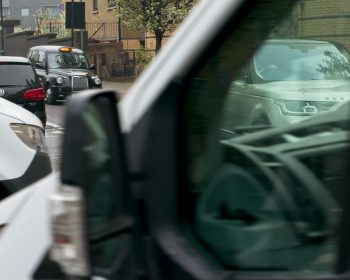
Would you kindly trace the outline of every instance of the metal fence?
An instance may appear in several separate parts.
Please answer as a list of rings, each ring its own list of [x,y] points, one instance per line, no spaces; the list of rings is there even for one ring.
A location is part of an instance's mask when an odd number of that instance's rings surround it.
[[[121,27],[119,26],[118,21],[113,21],[111,22],[90,22],[86,23],[86,29],[88,33],[89,38],[91,38],[99,40],[104,40],[121,39],[122,37],[121,31]]]
[[[142,32],[133,32],[128,30],[119,24],[118,20],[114,21],[89,22],[86,22],[85,30],[88,31],[88,37],[93,39],[100,40],[107,40],[138,39],[142,37]],[[51,33],[56,33],[58,38],[71,37],[71,30],[65,28],[65,22],[50,21],[41,27],[39,31],[40,34]]]

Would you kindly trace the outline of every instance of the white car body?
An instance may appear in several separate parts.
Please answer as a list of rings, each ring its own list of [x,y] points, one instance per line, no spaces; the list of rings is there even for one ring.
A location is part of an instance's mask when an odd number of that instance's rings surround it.
[[[1,156],[0,159],[0,181],[12,179],[20,177],[26,170],[33,159],[35,155],[36,151],[31,149],[22,142],[10,128],[10,123],[19,123],[28,124],[42,128],[43,126],[39,119],[35,115],[13,103],[1,98],[0,99],[0,123],[1,137],[3,145],[0,151]]]

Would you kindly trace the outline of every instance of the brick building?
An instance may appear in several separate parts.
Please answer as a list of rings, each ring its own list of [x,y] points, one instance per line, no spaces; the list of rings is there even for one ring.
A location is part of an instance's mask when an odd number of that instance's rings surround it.
[[[314,38],[335,41],[341,43],[350,50],[350,33],[349,29],[350,23],[350,1],[346,0],[334,0],[330,1],[324,0],[304,0],[299,5],[299,9],[298,9],[300,21],[299,28],[299,36],[303,38]],[[337,32],[333,33],[335,29]]]
[[[350,23],[350,0],[301,0],[295,7],[294,11],[288,19],[282,24],[277,32],[272,36],[275,37],[298,38],[309,39],[327,40],[340,43],[350,50],[350,33],[349,29]]]

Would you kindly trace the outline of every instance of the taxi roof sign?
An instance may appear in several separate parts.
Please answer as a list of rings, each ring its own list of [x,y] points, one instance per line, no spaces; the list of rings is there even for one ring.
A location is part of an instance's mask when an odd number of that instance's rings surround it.
[[[62,52],[71,52],[72,50],[72,48],[70,47],[63,47],[59,48],[59,51]]]

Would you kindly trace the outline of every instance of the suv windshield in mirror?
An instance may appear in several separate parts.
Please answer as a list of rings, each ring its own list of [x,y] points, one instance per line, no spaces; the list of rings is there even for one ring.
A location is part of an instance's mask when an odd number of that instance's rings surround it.
[[[89,67],[87,59],[85,55],[80,53],[66,52],[64,53],[59,52],[55,53],[49,53],[48,56],[48,67],[57,69],[61,68],[80,69],[89,69]]]
[[[13,64],[9,63],[3,64],[5,63],[1,63],[0,66],[0,85],[3,86],[29,86],[34,85],[36,81],[34,72],[30,64],[18,64],[20,63]]]
[[[289,81],[312,80],[344,80],[349,79],[350,75],[349,70],[349,61],[334,45],[327,43],[314,41],[315,43],[268,43],[262,46],[254,58],[254,69],[258,77],[264,81]]]

